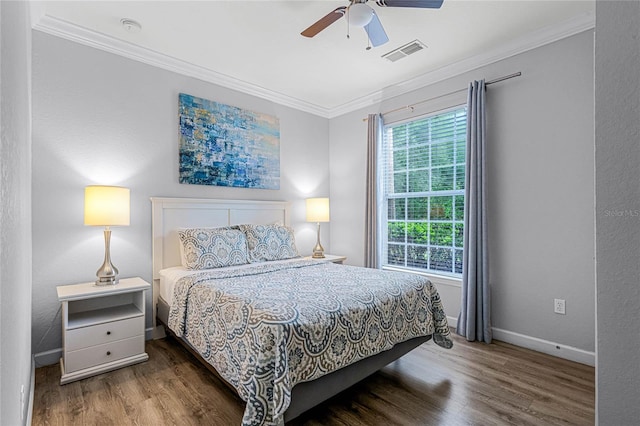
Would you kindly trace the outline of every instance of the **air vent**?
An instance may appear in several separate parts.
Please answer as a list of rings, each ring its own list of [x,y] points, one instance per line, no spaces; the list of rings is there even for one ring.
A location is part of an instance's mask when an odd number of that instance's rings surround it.
[[[407,56],[417,52],[428,47],[417,39],[411,42],[389,52],[381,56],[386,59],[392,62],[395,62]]]

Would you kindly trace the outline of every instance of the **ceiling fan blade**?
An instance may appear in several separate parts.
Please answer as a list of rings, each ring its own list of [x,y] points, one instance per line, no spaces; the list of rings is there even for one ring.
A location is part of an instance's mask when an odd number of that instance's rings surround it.
[[[432,8],[436,9],[441,7],[443,0],[376,0],[376,5],[383,7],[397,7],[420,8]]]
[[[326,15],[306,29],[300,34],[306,37],[313,37],[333,23],[339,19],[344,16],[347,6],[341,6]]]
[[[367,34],[372,45],[376,47],[390,41],[377,15],[374,10],[372,21],[364,27]]]

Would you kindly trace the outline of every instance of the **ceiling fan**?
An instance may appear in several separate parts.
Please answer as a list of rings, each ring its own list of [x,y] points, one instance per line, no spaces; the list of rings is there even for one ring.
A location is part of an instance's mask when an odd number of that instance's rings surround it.
[[[375,47],[383,44],[389,41],[388,37],[375,11],[365,3],[369,0],[350,0],[350,5],[339,7],[323,17],[302,32],[301,35],[312,38],[330,25],[346,15],[349,27],[351,25],[364,28],[371,43]],[[432,8],[436,9],[441,7],[443,0],[376,0],[375,3],[381,7],[427,8]]]

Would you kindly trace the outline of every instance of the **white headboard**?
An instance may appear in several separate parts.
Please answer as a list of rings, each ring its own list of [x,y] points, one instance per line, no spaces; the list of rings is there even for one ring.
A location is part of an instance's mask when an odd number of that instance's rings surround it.
[[[205,227],[217,227],[241,224],[269,224],[276,223],[289,224],[289,202],[281,201],[262,201],[176,198],[152,197],[152,224],[153,300],[154,322],[157,297],[159,293],[159,271],[165,268],[181,265],[181,259],[177,229],[182,228]]]
[[[218,227],[241,224],[265,224],[280,223],[288,225],[289,202],[280,201],[259,201],[208,199],[172,198],[152,197],[152,214],[153,280],[159,279],[158,272],[162,269],[174,266],[179,266],[181,262],[177,229],[182,228],[205,227]]]

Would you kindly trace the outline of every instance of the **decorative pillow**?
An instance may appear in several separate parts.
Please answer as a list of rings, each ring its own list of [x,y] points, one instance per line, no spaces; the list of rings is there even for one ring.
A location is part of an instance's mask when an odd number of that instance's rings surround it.
[[[181,243],[182,263],[185,268],[193,270],[209,269],[229,266],[245,264],[249,263],[247,248],[247,241],[244,232],[236,228],[196,228],[182,229],[178,230],[178,235]]]
[[[299,256],[295,243],[294,233],[292,228],[286,226],[273,224],[274,225],[240,225],[240,229],[246,234],[250,262],[258,262],[289,259]]]

